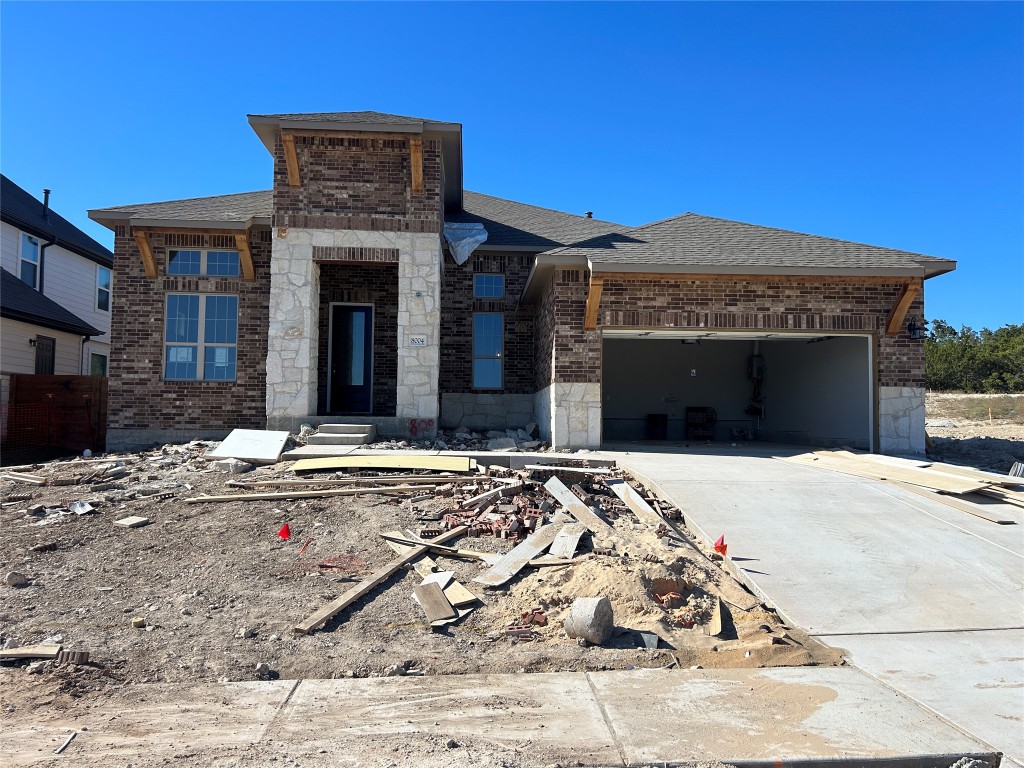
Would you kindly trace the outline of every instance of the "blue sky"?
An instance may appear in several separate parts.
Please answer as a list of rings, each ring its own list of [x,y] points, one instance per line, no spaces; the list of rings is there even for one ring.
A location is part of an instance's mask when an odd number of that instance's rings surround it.
[[[1024,322],[1024,3],[519,3],[26,3],[0,3],[0,163],[5,174],[35,194],[51,186],[55,208],[109,247],[112,233],[86,219],[87,208],[269,188],[271,158],[246,123],[246,113],[375,110],[460,122],[464,125],[465,185],[468,189],[635,225],[689,211],[957,259],[959,270],[928,282],[926,316],[977,328]]]

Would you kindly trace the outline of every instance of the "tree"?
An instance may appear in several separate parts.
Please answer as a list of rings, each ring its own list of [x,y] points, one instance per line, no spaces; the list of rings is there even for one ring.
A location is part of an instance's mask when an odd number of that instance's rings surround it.
[[[925,343],[925,380],[927,388],[940,391],[960,391],[974,393],[1024,393],[1024,325],[1007,325],[996,330],[982,329],[979,333],[965,325],[958,331],[943,320],[935,320]]]

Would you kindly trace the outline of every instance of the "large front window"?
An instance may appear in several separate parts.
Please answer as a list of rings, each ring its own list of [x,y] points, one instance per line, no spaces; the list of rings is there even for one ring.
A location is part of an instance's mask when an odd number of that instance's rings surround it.
[[[504,317],[502,313],[474,313],[473,318],[473,387],[480,389],[500,389],[503,385],[503,367],[502,363],[503,345]]]
[[[201,250],[195,250],[173,249],[168,252],[167,274],[185,276],[221,276],[236,277],[240,275],[239,264],[239,251]]]
[[[21,280],[35,289],[39,289],[39,276],[40,240],[26,233],[22,233],[19,260],[19,275]]]
[[[236,377],[237,329],[238,319],[238,297],[231,295],[192,294],[168,294],[166,302],[165,352],[164,378],[170,380],[233,381]]]

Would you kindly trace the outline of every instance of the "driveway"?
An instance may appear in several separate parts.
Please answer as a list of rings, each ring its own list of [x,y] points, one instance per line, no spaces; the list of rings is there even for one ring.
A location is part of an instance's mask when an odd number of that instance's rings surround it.
[[[1018,525],[997,525],[883,483],[785,462],[776,457],[801,452],[785,446],[725,446],[650,450],[624,446],[608,454],[640,477],[648,479],[683,510],[688,525],[710,540],[724,533],[730,556],[754,586],[791,621],[834,646],[843,648],[853,664],[1004,752],[1007,764],[1024,765],[1024,523],[1024,510],[1000,504],[1000,512],[1018,521]]]

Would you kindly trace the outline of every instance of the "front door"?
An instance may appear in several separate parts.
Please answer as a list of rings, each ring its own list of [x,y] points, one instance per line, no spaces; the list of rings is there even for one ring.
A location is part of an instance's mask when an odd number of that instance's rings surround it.
[[[331,305],[330,351],[329,370],[329,411],[334,414],[370,414],[372,410],[372,305]]]
[[[35,374],[53,375],[55,366],[55,350],[56,340],[51,337],[37,335],[35,341],[36,350],[35,363]]]

